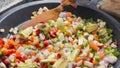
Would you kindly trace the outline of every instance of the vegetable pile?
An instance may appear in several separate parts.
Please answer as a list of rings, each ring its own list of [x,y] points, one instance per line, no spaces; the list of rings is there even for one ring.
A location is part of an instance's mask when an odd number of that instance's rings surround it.
[[[112,38],[112,30],[106,27],[106,22],[103,21],[99,19],[96,21],[95,22],[92,18],[90,19],[84,19],[80,18],[69,12],[61,12],[57,20],[58,21],[50,20],[47,22],[41,22],[34,27],[29,27],[23,30],[19,30],[17,34],[11,35],[10,38],[0,38],[0,57],[2,58],[2,62],[0,62],[0,67],[5,68],[7,67],[12,68],[106,68],[113,67],[112,64],[116,62],[119,55],[119,51],[117,49],[117,45],[118,47],[117,41],[113,41]],[[32,18],[33,18],[42,13],[42,12],[49,11],[47,8],[40,8],[40,10],[38,11],[33,12],[33,14]]]

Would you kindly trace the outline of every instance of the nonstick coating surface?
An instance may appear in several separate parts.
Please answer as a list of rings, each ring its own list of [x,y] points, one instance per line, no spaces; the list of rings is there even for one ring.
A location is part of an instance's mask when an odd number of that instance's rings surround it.
[[[1,34],[0,32],[0,37],[6,37],[8,35],[9,31],[9,30],[11,27],[15,27],[30,19],[31,15],[33,14],[30,14],[34,11],[39,9],[39,7],[43,7],[45,6],[49,8],[50,9],[51,9],[57,6],[58,4],[59,6],[59,3],[53,2],[47,2],[35,1],[37,2],[33,2],[21,5],[10,10],[5,13],[1,16],[0,17],[0,28],[4,28],[5,30],[5,32]],[[85,19],[92,18],[95,20],[97,19],[101,19],[107,22],[107,27],[112,29],[113,31],[113,37],[114,35],[113,39],[118,41],[118,46],[119,44],[118,48],[120,51],[120,24],[113,18],[105,13],[94,7],[89,5],[90,6],[85,5],[81,5],[83,4],[79,5],[77,9],[73,8],[70,6],[65,8],[65,11],[69,11],[76,15],[81,17]],[[119,60],[120,58],[119,58],[117,63],[114,64],[114,68],[120,68],[120,60]]]

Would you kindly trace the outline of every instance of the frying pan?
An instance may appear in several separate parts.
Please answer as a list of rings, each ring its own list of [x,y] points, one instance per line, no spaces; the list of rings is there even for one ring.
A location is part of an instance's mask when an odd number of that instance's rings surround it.
[[[34,1],[36,2],[32,2],[21,5],[14,8],[8,11],[0,16],[0,28],[4,28],[5,30],[5,32],[4,33],[0,33],[0,37],[5,37],[9,34],[9,30],[11,27],[15,27],[30,19],[31,14],[32,15],[31,13],[36,10],[40,8],[38,7],[43,7],[45,6],[49,8],[50,9],[51,9],[59,5],[59,3],[57,2],[50,2]],[[69,11],[76,15],[81,17],[85,19],[92,18],[95,20],[100,19],[101,19],[107,22],[107,27],[112,29],[113,31],[113,39],[117,41],[118,41],[118,50],[120,50],[120,26],[119,22],[118,22],[113,18],[109,15],[102,11],[96,8],[94,4],[96,3],[92,2],[93,3],[89,5],[81,4],[76,8],[72,8],[71,6],[66,7],[64,11]],[[120,68],[120,58],[118,58],[118,61],[114,64],[114,68]]]

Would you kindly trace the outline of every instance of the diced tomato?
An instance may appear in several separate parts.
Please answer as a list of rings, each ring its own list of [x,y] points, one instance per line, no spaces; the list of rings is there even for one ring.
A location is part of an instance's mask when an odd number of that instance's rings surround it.
[[[2,61],[6,60],[7,58],[8,57],[4,56],[2,57]]]
[[[102,46],[98,46],[100,50],[101,49],[103,48],[103,44]]]
[[[20,60],[22,59],[22,57],[18,55],[15,57]]]
[[[57,29],[55,28],[52,29],[53,34],[55,34],[56,36]]]
[[[83,53],[83,50],[80,50],[80,53]]]
[[[36,48],[39,48],[39,45],[35,45]]]
[[[16,39],[16,37],[14,36],[11,38],[9,38],[15,41]]]
[[[10,51],[9,49],[6,55],[7,56],[11,55],[12,53],[11,49]]]
[[[37,36],[39,36],[40,32],[40,30],[38,29],[35,31]]]
[[[28,57],[27,56],[23,56],[22,59],[24,61],[28,59]]]
[[[9,44],[9,48],[12,48],[10,49],[14,48],[14,45],[13,44]]]
[[[77,66],[78,65],[74,64],[73,63],[72,68],[76,68]]]
[[[51,32],[50,31],[50,36],[51,38],[55,38],[57,36]]]
[[[40,24],[45,24],[45,22],[40,22]]]
[[[5,65],[9,65],[9,62],[5,59],[3,62]]]
[[[20,40],[19,43],[22,44],[23,44],[27,41],[23,38],[18,39]]]
[[[43,43],[45,48],[46,47],[50,44],[49,43],[48,41],[44,41]]]
[[[37,58],[36,57],[35,62],[40,62],[39,58]]]
[[[3,48],[4,42],[4,41],[1,37],[0,39],[0,44]]]
[[[118,42],[114,42],[115,45],[118,46]]]
[[[90,58],[90,60],[89,60],[92,64],[93,58]]]
[[[61,53],[57,53],[57,59],[61,58],[62,57]]]
[[[47,63],[42,63],[41,66],[41,68],[48,68],[48,67]]]
[[[54,63],[55,62],[50,62],[50,65],[53,65]]]
[[[11,52],[14,53],[17,51],[15,49],[11,49]]]
[[[1,58],[3,59],[2,60],[5,65],[9,65],[9,63],[6,59],[8,58],[5,56]]]
[[[50,36],[51,38],[55,38],[56,37],[56,33],[57,31],[54,27],[50,32]]]
[[[85,60],[83,58],[82,63],[83,65]]]

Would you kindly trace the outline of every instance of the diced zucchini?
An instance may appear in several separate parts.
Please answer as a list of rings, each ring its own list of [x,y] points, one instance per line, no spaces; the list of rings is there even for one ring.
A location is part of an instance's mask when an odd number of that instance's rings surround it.
[[[65,24],[66,23],[64,23],[62,18],[58,18],[57,21],[57,27],[62,30],[64,30]]]
[[[53,68],[58,68],[64,61],[64,59],[62,58],[60,59],[59,59],[54,63]]]
[[[78,49],[74,49],[76,50],[73,50],[69,58],[67,58],[71,61],[74,61],[75,59],[79,54],[80,50]]]
[[[33,31],[33,27],[32,26],[25,29],[26,30],[21,31],[21,34],[26,38],[30,37],[29,36]]]
[[[58,38],[55,38],[51,39],[53,43],[54,43],[58,42]]]
[[[87,25],[85,29],[86,31],[90,33],[91,32],[97,29],[98,28],[97,24],[93,24],[91,23]]]
[[[37,28],[45,32],[48,32],[50,27],[49,24],[39,24],[35,26],[37,27]]]
[[[92,68],[93,67],[93,63],[92,63],[88,61],[84,61],[84,65],[89,67]]]
[[[56,58],[56,54],[55,53],[51,53],[48,57],[48,59],[55,59]]]
[[[39,62],[43,63],[54,62],[58,59],[44,59]]]
[[[56,22],[53,20],[49,20],[48,22],[51,27],[55,26]]]
[[[66,68],[69,62],[66,60],[57,68]]]

